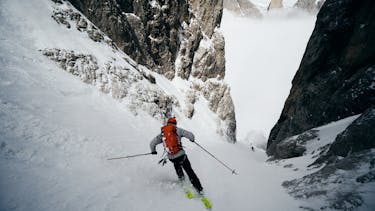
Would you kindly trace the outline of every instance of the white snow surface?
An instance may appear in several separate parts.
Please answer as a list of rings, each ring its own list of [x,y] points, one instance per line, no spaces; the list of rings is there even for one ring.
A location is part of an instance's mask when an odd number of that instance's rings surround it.
[[[225,39],[226,67],[226,79],[231,87],[231,92],[235,107],[237,126],[237,132],[238,140],[248,143],[251,142],[259,147],[264,147],[270,131],[277,121],[280,115],[286,99],[291,88],[291,82],[299,66],[307,44],[313,30],[316,17],[312,15],[294,8],[287,8],[263,13],[263,18],[258,19],[252,18],[236,17],[225,9],[222,22],[222,29]],[[291,1],[287,1],[285,7],[291,7]],[[261,7],[262,1],[258,1],[256,6]],[[262,141],[256,138],[263,135]]]
[[[84,34],[57,24],[51,17],[54,3],[48,0],[16,1],[12,0],[1,0],[0,5],[0,180],[0,210],[123,210],[132,211],[161,210],[205,210],[199,200],[187,200],[177,182],[177,178],[170,162],[164,168],[156,164],[162,152],[162,146],[157,147],[159,155],[109,161],[106,158],[149,152],[149,143],[153,137],[159,133],[161,124],[145,112],[139,112],[136,116],[121,102],[99,91],[96,87],[84,83],[76,77],[64,71],[40,52],[41,49],[59,47],[92,54],[99,58],[116,57],[117,53],[110,51],[104,43],[95,43]],[[295,172],[273,163],[265,162],[267,158],[263,150],[256,148],[253,153],[247,144],[239,143],[233,145],[221,140],[215,131],[215,118],[203,100],[199,100],[196,105],[196,114],[191,121],[180,117],[178,125],[195,133],[198,142],[238,172],[237,176],[233,175],[217,162],[188,140],[183,141],[193,168],[200,179],[206,193],[213,205],[213,210],[221,211],[234,210],[299,210],[300,202],[290,197],[281,186],[282,181],[292,179]],[[156,82],[177,96],[185,82],[177,81],[170,82],[158,76]]]

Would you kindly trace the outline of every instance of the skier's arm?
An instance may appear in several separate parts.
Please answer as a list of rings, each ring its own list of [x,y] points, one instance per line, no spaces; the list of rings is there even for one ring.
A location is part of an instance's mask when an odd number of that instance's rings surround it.
[[[162,143],[162,137],[160,133],[159,135],[158,135],[151,141],[150,146],[151,152],[156,152],[156,145],[157,145],[161,143]]]
[[[179,128],[176,130],[178,130],[178,134],[182,137],[184,137],[188,139],[192,142],[196,141],[195,140],[195,137],[193,133],[189,131]]]

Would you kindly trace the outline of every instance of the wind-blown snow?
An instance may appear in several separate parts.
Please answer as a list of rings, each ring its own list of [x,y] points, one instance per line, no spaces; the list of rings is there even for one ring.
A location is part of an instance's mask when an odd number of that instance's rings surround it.
[[[257,142],[259,135],[263,134],[263,142],[254,143],[259,146],[264,146],[270,131],[277,121],[280,115],[286,99],[290,91],[292,79],[298,68],[307,44],[309,38],[314,28],[315,16],[302,12],[297,9],[286,8],[287,9],[264,12],[262,19],[256,19],[237,17],[225,10],[222,23],[222,28],[225,39],[226,65],[226,79],[231,86],[231,92],[236,110],[237,129],[238,139],[247,142]],[[291,6],[290,1],[287,5]]]

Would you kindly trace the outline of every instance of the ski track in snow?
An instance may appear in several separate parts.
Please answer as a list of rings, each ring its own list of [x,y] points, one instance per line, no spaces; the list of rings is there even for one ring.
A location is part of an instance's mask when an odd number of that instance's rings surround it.
[[[160,131],[160,123],[141,111],[136,117],[120,102],[115,100],[60,69],[56,64],[41,54],[40,47],[55,42],[59,46],[73,42],[79,44],[77,40],[82,40],[85,49],[93,42],[88,38],[77,37],[75,32],[68,33],[50,17],[53,2],[45,0],[22,1],[2,0],[0,4],[0,169],[0,210],[125,210],[129,211],[164,210],[205,210],[199,201],[186,199],[183,192],[179,186],[173,167],[170,162],[164,167],[156,165],[163,150],[158,146],[158,155],[111,161],[105,159],[113,157],[148,152],[150,140]],[[198,142],[237,171],[239,175],[235,176],[192,143],[184,139],[186,150],[193,167],[202,183],[215,211],[240,210],[298,210],[299,202],[290,197],[281,186],[281,182],[291,178],[294,172],[279,165],[264,162],[267,158],[261,148],[252,153],[247,144],[240,143],[233,145],[222,141],[214,132],[215,125],[210,125],[205,121],[211,118],[204,105],[198,102],[196,110],[197,114],[191,121],[183,121],[183,126],[195,133]]]

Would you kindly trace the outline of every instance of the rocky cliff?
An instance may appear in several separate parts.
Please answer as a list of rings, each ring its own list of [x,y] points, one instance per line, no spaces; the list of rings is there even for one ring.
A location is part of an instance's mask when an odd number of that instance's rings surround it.
[[[294,6],[301,9],[305,10],[309,12],[314,13],[318,11],[320,11],[319,10],[323,4],[325,0],[298,0],[295,4]]]
[[[224,0],[224,8],[239,16],[250,17],[254,17],[258,18],[262,17],[262,15],[258,8],[249,0]]]
[[[283,3],[282,0],[271,0],[268,6],[267,10],[282,8],[283,7]]]
[[[375,72],[375,40],[372,36],[375,32],[375,2],[371,0],[356,1],[352,0],[326,0],[318,15],[315,28],[309,41],[299,68],[293,80],[293,85],[279,120],[272,130],[268,141],[267,150],[268,155],[275,155],[277,146],[283,139],[303,132],[309,129],[356,114],[361,114],[375,104],[374,84]]]
[[[375,139],[374,135],[375,121],[375,41],[372,37],[375,32],[375,2],[371,0],[358,1],[354,0],[327,0],[319,11],[315,28],[309,41],[299,68],[293,80],[293,85],[279,120],[272,130],[267,145],[267,153],[274,159],[304,160],[307,173],[301,178],[286,181],[282,184],[293,197],[306,201],[307,205],[300,207],[309,210],[324,210],[329,209],[354,210],[367,203],[367,195],[371,195],[374,189],[375,173]],[[326,123],[347,121],[352,119],[339,133],[333,134],[333,130],[322,132],[328,128]],[[308,203],[317,198],[324,199],[323,203],[317,204]]]
[[[191,83],[191,91],[186,94],[186,99],[198,99],[200,95],[207,100],[209,108],[219,116],[218,127],[218,132],[226,136],[229,141],[236,142],[236,123],[233,103],[231,98],[229,86],[223,82],[225,74],[225,54],[224,49],[225,43],[224,38],[219,28],[223,10],[223,0],[208,1],[210,0],[196,1],[141,0],[137,1],[123,0],[68,0],[75,7],[113,41],[113,45],[123,51],[139,64],[144,65],[149,69],[166,77],[171,80],[178,77]],[[187,117],[191,118],[194,114],[194,106],[195,100],[188,100],[187,108],[183,108]]]
[[[327,0],[319,11],[315,28],[309,41],[299,68],[293,80],[293,85],[279,120],[272,130],[267,145],[267,153],[279,162],[289,162],[298,160],[305,165],[293,170],[298,171],[302,168],[306,171],[301,178],[286,181],[282,184],[292,196],[303,201],[306,205],[300,207],[306,210],[356,210],[360,207],[367,206],[372,210],[374,205],[370,202],[373,197],[373,191],[375,187],[375,138],[374,134],[375,122],[375,41],[373,37],[375,30],[375,2],[371,0],[358,1],[354,0]],[[347,121],[351,121],[336,134],[330,125],[339,122]],[[324,199],[318,203],[310,203],[317,199]]]

